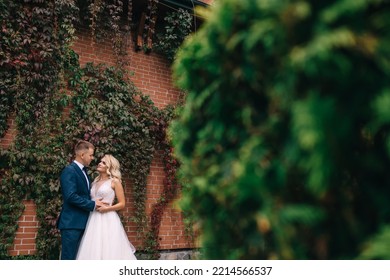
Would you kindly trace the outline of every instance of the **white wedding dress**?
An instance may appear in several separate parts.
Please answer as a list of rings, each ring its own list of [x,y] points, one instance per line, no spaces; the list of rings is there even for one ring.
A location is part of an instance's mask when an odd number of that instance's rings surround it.
[[[96,211],[90,213],[83,237],[81,241],[76,259],[91,260],[137,260],[134,254],[135,250],[134,246],[129,241],[117,211],[111,211],[103,213]],[[96,183],[92,183],[91,194],[91,198],[94,200],[102,198],[102,201],[112,205],[116,194],[111,186],[112,179],[109,179],[98,188]]]

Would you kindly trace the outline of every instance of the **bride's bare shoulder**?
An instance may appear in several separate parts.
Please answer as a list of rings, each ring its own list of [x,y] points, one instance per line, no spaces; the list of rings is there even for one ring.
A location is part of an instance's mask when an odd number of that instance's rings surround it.
[[[112,184],[111,184],[114,189],[116,187],[114,186],[118,186],[121,185],[121,181],[119,179],[115,178],[112,179]]]

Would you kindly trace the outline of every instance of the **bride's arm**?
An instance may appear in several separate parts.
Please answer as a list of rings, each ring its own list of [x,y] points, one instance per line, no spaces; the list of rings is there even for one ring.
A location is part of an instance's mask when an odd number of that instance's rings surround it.
[[[104,213],[104,212],[113,211],[117,211],[123,209],[125,206],[125,198],[124,191],[123,187],[121,183],[118,179],[114,178],[112,181],[112,188],[114,189],[117,200],[117,203],[113,205],[109,206],[103,206],[98,209],[98,211]]]

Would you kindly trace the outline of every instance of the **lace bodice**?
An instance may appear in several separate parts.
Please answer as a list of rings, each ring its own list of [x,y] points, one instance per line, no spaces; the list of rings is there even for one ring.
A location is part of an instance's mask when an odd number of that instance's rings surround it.
[[[109,204],[111,206],[113,202],[115,197],[115,193],[112,187],[111,188],[112,180],[113,179],[109,179],[103,182],[95,182],[92,184],[91,193],[91,198],[94,200],[98,199],[103,198],[102,201]]]

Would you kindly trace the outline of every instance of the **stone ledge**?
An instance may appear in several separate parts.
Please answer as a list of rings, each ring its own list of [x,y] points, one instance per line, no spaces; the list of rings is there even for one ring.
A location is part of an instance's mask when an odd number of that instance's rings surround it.
[[[196,260],[200,259],[200,254],[199,250],[193,249],[187,249],[183,250],[164,250],[160,251],[160,256],[159,260]],[[140,260],[147,259],[147,255],[141,253],[136,257]]]

